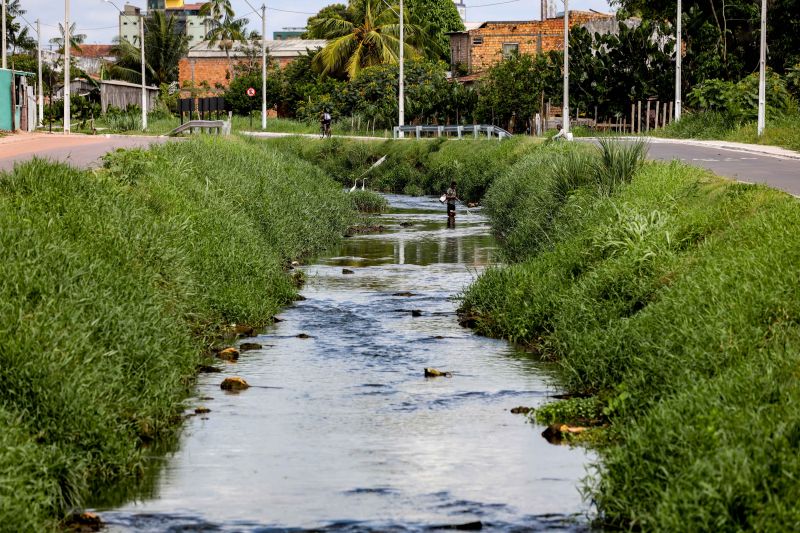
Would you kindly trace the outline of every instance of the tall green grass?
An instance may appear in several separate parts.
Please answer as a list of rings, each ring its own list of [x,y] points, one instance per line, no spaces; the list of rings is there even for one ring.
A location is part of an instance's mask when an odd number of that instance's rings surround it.
[[[367,186],[379,191],[418,195],[443,193],[452,181],[456,180],[461,198],[467,201],[479,201],[493,180],[524,155],[536,149],[538,141],[521,137],[506,141],[470,140],[374,141],[363,141],[335,137],[329,140],[319,140],[295,137],[265,141],[282,151],[298,156],[319,166],[345,186],[349,187],[362,176],[367,177]],[[366,173],[372,164],[383,156],[388,156],[386,163]]]
[[[0,505],[0,528],[12,531],[51,530],[63,514],[80,505],[90,488],[142,472],[146,443],[175,430],[181,402],[190,387],[204,346],[230,323],[264,324],[296,294],[283,268],[284,262],[335,244],[353,218],[351,205],[338,186],[308,164],[255,143],[203,139],[166,145],[149,151],[120,152],[108,157],[107,168],[93,173],[41,161],[22,164],[10,173],[0,174],[0,246],[5,260],[0,264]]]
[[[742,123],[738,123],[726,115],[718,112],[705,112],[703,113],[688,113],[678,122],[673,122],[663,129],[651,131],[652,135],[671,138],[680,138],[714,140],[778,146],[800,152],[800,117],[796,114],[777,115],[768,117],[763,136],[758,135],[756,121],[751,121]]]
[[[602,523],[616,527],[659,531],[732,530],[782,531],[795,529],[800,520],[798,507],[800,464],[800,388],[797,381],[800,358],[800,294],[797,266],[800,262],[800,208],[794,198],[764,187],[731,183],[682,164],[647,164],[637,171],[629,183],[602,195],[591,181],[567,194],[538,240],[531,240],[529,253],[524,253],[524,238],[513,242],[520,262],[488,271],[465,293],[461,311],[482,333],[512,339],[557,363],[559,383],[572,393],[595,395],[611,423],[608,436],[615,444],[602,448],[598,475],[591,480],[589,489],[600,510]],[[523,160],[490,188],[486,208],[495,223],[511,216],[505,209],[521,185],[541,197],[554,196],[554,182],[538,179]],[[541,215],[536,209],[525,206],[515,211],[518,229]]]

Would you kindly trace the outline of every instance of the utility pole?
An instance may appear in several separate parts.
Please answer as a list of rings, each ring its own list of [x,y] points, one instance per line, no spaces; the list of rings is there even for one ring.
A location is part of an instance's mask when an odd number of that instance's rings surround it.
[[[676,38],[676,70],[675,93],[675,112],[674,119],[677,123],[681,118],[682,112],[682,0],[677,0]]]
[[[569,19],[568,0],[564,0],[564,69],[563,92],[563,103],[562,118],[564,131],[569,134],[570,128],[569,105]]]
[[[758,120],[757,126],[758,132],[758,136],[762,136],[764,132],[765,126],[766,96],[766,53],[767,45],[766,41],[767,19],[767,0],[762,0],[761,19],[760,65],[759,91]]]
[[[64,100],[63,130],[65,134],[69,134],[71,129],[71,124],[70,105],[71,61],[70,56],[71,42],[69,20],[69,15],[70,7],[69,0],[65,0],[64,48]]]
[[[144,39],[145,33],[145,19],[143,14],[140,14],[139,21],[139,35],[140,43],[141,65],[141,90],[142,112],[142,130],[146,131],[148,127],[148,103],[145,72],[146,68],[145,49],[145,43]]]
[[[266,23],[266,8],[265,4],[262,4],[261,12],[262,24],[262,37],[261,41],[262,49],[262,130],[266,132],[267,126],[267,103],[266,90],[267,86],[266,81],[267,77],[266,30],[267,32]]]
[[[2,68],[7,70],[7,27],[6,29],[7,22],[6,18],[7,16],[7,0],[2,0]]]
[[[404,64],[405,55],[404,52],[405,37],[404,18],[404,4],[403,0],[400,0],[400,11],[399,15],[400,27],[400,40],[399,63],[399,117],[399,126],[401,127],[405,125],[405,111],[404,107],[405,93]],[[403,138],[403,133],[401,130],[398,135]]]
[[[37,19],[36,23],[37,37],[37,58],[38,90],[37,98],[38,108],[38,126],[43,126],[44,114],[43,89],[42,59],[41,36],[41,28],[40,19]]]

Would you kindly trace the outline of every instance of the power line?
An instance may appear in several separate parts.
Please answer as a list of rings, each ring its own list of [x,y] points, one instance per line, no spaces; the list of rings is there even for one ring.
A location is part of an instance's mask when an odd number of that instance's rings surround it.
[[[505,1],[493,3],[481,4],[478,5],[468,6],[471,9],[485,7],[508,4],[517,3],[521,1],[522,0],[509,0]]]

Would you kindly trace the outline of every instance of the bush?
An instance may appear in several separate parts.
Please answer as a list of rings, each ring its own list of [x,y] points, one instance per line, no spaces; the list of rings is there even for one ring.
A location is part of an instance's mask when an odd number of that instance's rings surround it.
[[[168,144],[149,151],[118,152],[108,157],[105,170],[95,173],[35,160],[0,176],[0,245],[5,257],[0,270],[0,432],[0,521],[9,531],[49,530],[65,512],[80,506],[90,487],[139,473],[147,460],[145,442],[173,433],[184,396],[191,385],[200,354],[231,322],[261,326],[296,295],[283,264],[336,243],[353,217],[348,200],[339,187],[308,164],[248,141],[199,140]]]
[[[611,422],[609,436],[616,444],[601,449],[600,475],[590,481],[591,497],[598,503],[601,520],[610,526],[646,530],[791,530],[798,521],[796,477],[800,476],[800,388],[795,377],[800,359],[800,293],[795,277],[800,254],[800,210],[793,198],[765,187],[730,183],[683,164],[644,164],[630,183],[619,186],[609,195],[597,194],[592,183],[576,188],[552,215],[552,219],[526,255],[523,239],[515,243],[524,262],[487,270],[465,294],[460,313],[482,333],[509,338],[556,362],[559,383],[573,394],[594,396]],[[488,192],[487,207],[523,228],[527,219],[541,219],[537,208],[511,208],[519,190],[545,198],[553,196],[554,182],[535,179],[529,156],[497,181]]]
[[[370,191],[362,191],[358,190],[350,193],[349,196],[352,202],[354,209],[361,213],[378,214],[386,212],[389,206],[388,200],[380,194]]]

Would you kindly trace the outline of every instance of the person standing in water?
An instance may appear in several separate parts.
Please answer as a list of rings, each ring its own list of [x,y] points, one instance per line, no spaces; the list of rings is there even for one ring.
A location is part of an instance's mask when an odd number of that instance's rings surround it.
[[[456,182],[452,181],[450,185],[445,194],[447,205],[448,222],[450,223],[454,222],[455,217],[456,213],[456,203],[459,199],[457,193]]]

